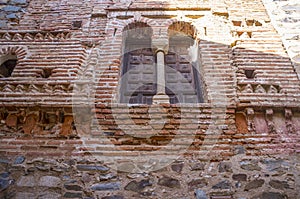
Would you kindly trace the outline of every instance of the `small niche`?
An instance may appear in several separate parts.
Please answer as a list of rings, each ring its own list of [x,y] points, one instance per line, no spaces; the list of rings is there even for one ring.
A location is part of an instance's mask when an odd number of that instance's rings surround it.
[[[64,123],[65,119],[65,117],[64,112],[60,111],[59,114],[59,115],[58,119],[60,123]]]
[[[232,21],[233,25],[236,26],[241,26],[242,24],[242,22],[240,21]]]
[[[1,65],[0,66],[0,78],[10,77],[14,69],[17,64],[17,56],[15,55],[7,55],[0,58],[0,60]]]
[[[82,21],[73,21],[72,24],[72,28],[75,29],[80,29],[82,26]]]
[[[48,68],[44,68],[41,75],[43,78],[49,78],[50,77],[52,73],[52,69]]]
[[[246,69],[245,68],[244,73],[248,79],[253,79],[255,76],[255,70],[253,69]]]

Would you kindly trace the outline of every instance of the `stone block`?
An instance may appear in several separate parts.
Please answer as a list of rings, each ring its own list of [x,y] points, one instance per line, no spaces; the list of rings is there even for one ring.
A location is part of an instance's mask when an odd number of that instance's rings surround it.
[[[7,17],[5,18],[10,19],[18,19],[18,16],[14,13],[12,13],[5,16]]]
[[[246,191],[253,189],[257,189],[256,188],[262,187],[265,181],[262,179],[257,179],[259,180],[254,180],[250,182],[247,184],[246,183],[245,190]]]
[[[99,165],[100,166],[92,165],[77,165],[77,169],[79,170],[86,171],[98,171],[104,173],[110,170],[108,167],[103,166]]]
[[[91,186],[91,189],[95,191],[103,191],[116,190],[120,190],[121,186],[121,183],[119,182],[113,182],[109,183],[101,183],[95,184]]]
[[[2,8],[3,11],[10,12],[17,12],[21,10],[21,7],[17,6],[13,6],[9,5],[7,6]]]
[[[285,181],[273,180],[272,179],[269,183],[271,187],[275,188],[276,189],[281,189],[281,190],[290,188],[288,183]]]
[[[60,187],[61,179],[57,177],[53,176],[42,176],[39,181],[38,185],[40,186],[47,187],[51,187],[55,188],[56,187]]]
[[[208,199],[207,195],[206,194],[203,190],[198,189],[195,191],[196,199]]]
[[[175,163],[171,165],[171,169],[176,172],[179,173],[181,173],[182,170],[184,165],[183,163]]]
[[[231,183],[227,180],[223,180],[225,181],[222,181],[212,186],[212,189],[230,189],[231,187]]]
[[[219,172],[232,172],[232,163],[228,162],[221,162],[220,164],[219,162],[218,168]]]
[[[5,20],[0,20],[0,28],[6,28],[7,26],[7,21]]]
[[[241,161],[240,164],[242,169],[250,171],[255,171],[253,170],[260,171],[261,169],[261,168],[256,161]]]
[[[285,199],[287,198],[284,194],[275,192],[263,192],[263,193],[259,195],[252,198],[250,199],[258,199],[256,198],[265,199]]]
[[[67,192],[64,194],[64,198],[82,198],[82,193],[76,192]]]
[[[74,184],[65,184],[64,187],[68,190],[78,191],[82,191],[82,187],[78,185]]]
[[[61,198],[61,194],[54,192],[44,192],[38,196],[38,199],[60,199]]]
[[[201,188],[207,186],[208,183],[206,179],[194,179],[189,182],[188,183],[189,190],[193,190],[197,188]]]
[[[124,197],[120,195],[113,195],[111,196],[107,196],[100,198],[103,199],[124,199]]]
[[[283,162],[284,164],[283,160],[279,160],[265,159],[266,160],[262,160],[261,163],[265,165],[266,165],[266,169],[269,171],[273,171],[280,170],[282,167]]]
[[[35,187],[36,185],[36,181],[34,177],[35,176],[21,176],[17,182],[17,186],[24,187]]]
[[[240,154],[244,154],[245,153],[245,149],[244,146],[235,146],[234,149],[234,154],[236,155]]]
[[[0,178],[4,179],[9,177],[10,173],[8,172],[2,172],[4,173],[0,173]]]
[[[4,164],[9,164],[10,161],[8,159],[4,158],[0,158],[0,165],[1,163]]]
[[[240,181],[246,181],[247,179],[247,175],[245,174],[233,174],[232,177],[233,180]]]
[[[99,176],[100,180],[104,181],[107,180],[113,179],[117,178],[117,175],[113,173],[110,173],[106,174],[102,174]]]
[[[26,192],[20,192],[16,193],[15,199],[26,199],[24,198],[29,199],[36,199],[36,195],[34,193]]]
[[[132,181],[127,184],[124,189],[127,190],[128,190],[136,192],[142,192],[144,188],[148,186],[152,186],[152,182],[151,184],[150,180],[146,179],[148,180],[142,180],[138,182],[136,181]]]
[[[23,156],[19,156],[15,159],[14,164],[21,164],[25,161],[25,157]]]
[[[190,167],[192,171],[199,170],[204,170],[205,166],[205,163],[193,163],[193,165],[192,163]]]
[[[6,179],[0,179],[0,191],[4,190],[8,188],[10,184],[10,180]]]
[[[13,4],[19,5],[23,5],[27,4],[27,0],[11,0],[10,3]]]
[[[169,177],[165,176],[161,178],[160,178],[158,182],[158,185],[165,186],[171,188],[180,188],[180,181],[174,178]]]

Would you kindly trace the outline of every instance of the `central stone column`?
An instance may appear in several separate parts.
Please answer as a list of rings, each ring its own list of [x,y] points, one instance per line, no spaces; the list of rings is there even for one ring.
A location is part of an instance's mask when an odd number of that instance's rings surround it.
[[[157,60],[156,68],[157,72],[157,92],[155,96],[154,94],[153,100],[153,104],[156,104],[169,103],[169,98],[167,94],[166,96],[165,85],[165,64],[164,59],[165,55],[168,51],[168,47],[169,47],[168,43],[168,39],[160,38],[156,38],[158,39],[152,39],[152,47],[155,51],[155,53]]]
[[[165,94],[165,76],[164,59],[164,55],[165,55],[163,51],[159,51],[156,53],[157,61],[157,94]]]

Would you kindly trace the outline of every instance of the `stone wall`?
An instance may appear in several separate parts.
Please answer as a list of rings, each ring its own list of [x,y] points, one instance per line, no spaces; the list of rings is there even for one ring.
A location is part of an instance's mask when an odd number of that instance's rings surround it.
[[[245,156],[245,152],[243,146],[236,146],[236,154],[226,161],[217,162],[199,158],[181,158],[164,168],[156,171],[141,173],[127,173],[114,170],[101,162],[87,158],[77,158],[51,159],[42,157],[30,159],[27,159],[23,156],[17,156],[12,159],[1,159],[1,170],[4,171],[0,174],[1,190],[1,198],[101,198],[105,199],[120,198],[195,198],[199,199],[212,198],[224,199],[235,198],[249,198],[254,199],[259,198],[270,199],[299,198],[298,191],[299,181],[296,177],[299,168],[299,157],[293,156],[289,157],[283,156],[270,158],[269,156]]]
[[[0,78],[0,194],[1,198],[170,198],[223,199],[227,198],[264,199],[299,198],[299,137],[300,127],[299,100],[299,81],[295,67],[284,47],[280,36],[274,28],[261,0],[245,1],[236,0],[200,1],[147,1],[143,0],[129,1],[67,1],[63,0],[47,1],[11,1],[0,1],[0,57],[15,55],[18,62],[11,76]],[[199,46],[200,71],[204,84],[204,103],[194,104],[122,104],[118,101],[121,78],[124,31],[129,24],[133,28],[135,23],[145,24],[151,28],[154,52],[162,40],[168,44],[168,28],[176,23],[175,30],[185,34],[190,33]]]
[[[11,27],[13,28],[19,25],[19,21],[21,17],[22,18],[24,12],[26,12],[29,1],[23,0],[2,0],[1,2],[0,0],[0,5],[1,9],[0,14],[0,24],[1,30],[3,27],[3,29]]]

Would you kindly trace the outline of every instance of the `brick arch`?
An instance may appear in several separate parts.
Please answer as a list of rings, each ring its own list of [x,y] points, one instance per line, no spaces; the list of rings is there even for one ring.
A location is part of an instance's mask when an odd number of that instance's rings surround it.
[[[127,30],[131,30],[135,28],[150,28],[152,34],[153,32],[153,30],[151,26],[150,26],[146,23],[139,21],[135,21],[131,23],[130,23],[124,27],[122,32],[126,31]]]
[[[119,101],[122,103],[133,103],[152,104],[152,99],[156,92],[155,77],[156,79],[156,71],[154,66],[155,58],[154,53],[151,47],[152,45],[153,28],[146,23],[142,20],[138,20],[130,19],[131,23],[128,23],[123,29],[122,35],[123,45],[121,72],[122,78],[120,84],[120,94]],[[131,79],[132,80],[140,80],[138,81],[127,81]],[[134,74],[130,72],[128,71],[134,71]]]
[[[154,20],[148,18],[142,17],[138,17],[140,18],[131,18],[123,22],[125,23],[121,24],[123,25],[121,28],[122,32],[123,32],[125,28],[131,24],[138,23],[143,23],[145,24],[153,30],[153,28],[156,24]]]
[[[147,24],[143,22],[138,21],[136,22],[131,23],[124,27],[122,34],[123,40],[124,40],[123,42],[127,40],[128,38],[137,39],[147,38],[151,38],[153,34],[153,29]]]
[[[7,46],[0,48],[0,65],[1,63],[0,72],[0,76],[3,77],[9,77],[13,76],[13,72],[21,61],[26,57],[27,53],[26,49],[24,47],[18,46]]]
[[[196,27],[189,22],[175,19],[170,21],[168,28],[169,48],[168,53],[166,56],[165,63],[169,68],[170,71],[175,70],[180,74],[177,79],[167,75],[165,80],[166,84],[166,93],[170,98],[170,103],[179,103],[180,101],[186,103],[202,103],[206,100],[204,91],[205,89],[205,85],[203,79],[203,75],[200,71],[199,48],[199,40]],[[186,92],[186,88],[191,91],[188,95]],[[182,80],[186,81],[184,84]],[[186,85],[190,85],[187,88]],[[185,101],[186,99],[191,101]]]
[[[27,49],[25,47],[21,46],[5,46],[1,48],[0,49],[0,57],[8,55],[16,55],[18,60],[21,60],[26,58],[27,54]]]
[[[172,20],[170,24],[169,22],[168,29],[168,33],[171,30],[178,32],[182,32],[186,34],[187,35],[191,36],[191,37],[196,39],[197,37],[198,29],[191,23],[183,20]]]
[[[153,28],[156,23],[154,20],[148,18],[142,17],[137,18],[131,18],[123,21],[115,19],[110,22],[110,26],[107,32],[109,32],[108,36],[106,40],[102,45],[110,45],[110,41],[113,40],[117,42],[115,43],[120,45],[120,46],[124,45],[124,37],[123,33],[126,27],[127,27],[131,24],[139,23],[143,23],[147,25],[152,31],[153,34],[154,30]],[[119,53],[122,53],[122,48],[119,48]]]

